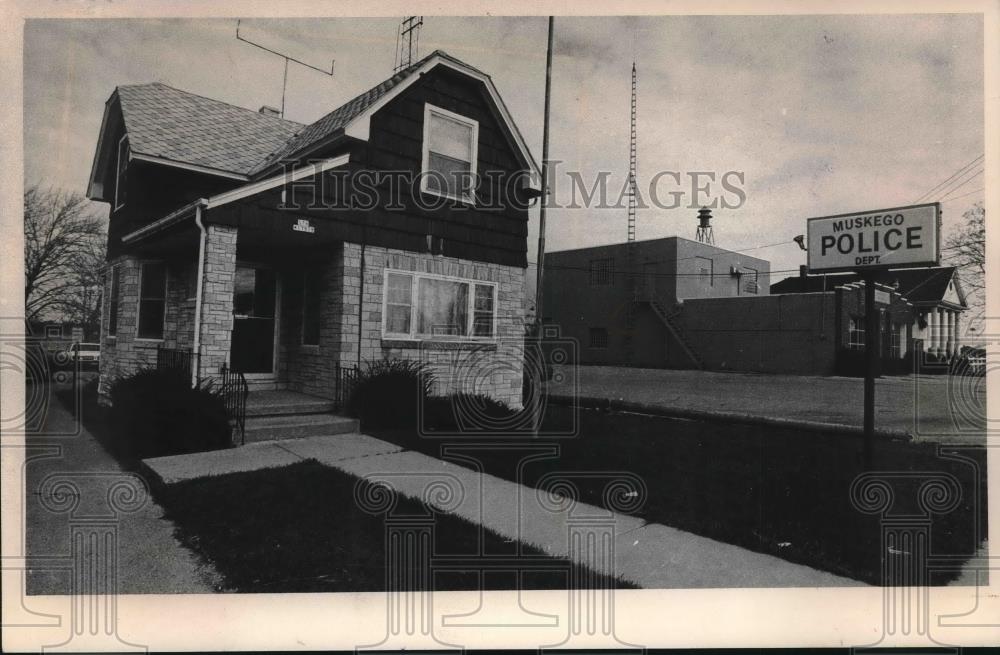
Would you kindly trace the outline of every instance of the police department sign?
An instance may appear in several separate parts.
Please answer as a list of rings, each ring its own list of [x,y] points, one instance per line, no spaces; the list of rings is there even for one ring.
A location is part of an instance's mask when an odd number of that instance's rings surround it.
[[[814,218],[808,219],[808,265],[810,272],[822,272],[908,266],[935,265],[939,264],[940,203],[925,204]]]

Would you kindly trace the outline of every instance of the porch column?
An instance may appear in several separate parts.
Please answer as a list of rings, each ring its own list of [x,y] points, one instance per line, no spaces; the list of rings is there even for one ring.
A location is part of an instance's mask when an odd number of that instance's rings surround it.
[[[926,313],[926,319],[927,325],[925,343],[925,352],[933,355],[936,351],[936,312],[932,309],[928,309]]]
[[[940,356],[942,353],[942,316],[940,308],[935,307],[930,311],[933,318],[932,338],[933,344],[933,350],[934,354]]]
[[[237,228],[228,226],[206,225],[201,304],[201,319],[198,327],[200,338],[199,349],[201,378],[209,378],[217,376],[221,366],[229,361],[233,320],[233,298],[236,266]]]
[[[955,311],[954,315],[955,329],[954,333],[955,335],[955,350],[956,354],[961,352],[961,342],[962,342],[960,330],[961,328],[960,322],[961,312]]]
[[[955,329],[955,312],[951,310],[946,310],[947,326],[947,352],[950,357],[955,355],[955,340],[956,336]]]
[[[948,355],[948,316],[945,312],[943,307],[937,307],[938,319],[938,352],[942,355]]]

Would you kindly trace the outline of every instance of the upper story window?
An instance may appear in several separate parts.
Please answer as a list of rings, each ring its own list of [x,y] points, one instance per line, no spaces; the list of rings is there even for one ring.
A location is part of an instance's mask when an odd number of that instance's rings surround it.
[[[699,280],[703,283],[709,286],[714,286],[714,261],[709,258],[699,256],[695,256],[695,262],[697,266]]]
[[[410,339],[425,338],[485,339],[494,337],[496,314],[496,284],[450,277],[386,270],[383,316],[383,333],[385,337]]]
[[[126,184],[127,170],[129,166],[129,146],[127,136],[123,136],[119,142],[118,148],[115,193],[115,210],[124,206],[126,201]]]
[[[478,137],[478,122],[474,120],[426,103],[424,115],[424,129],[422,151],[421,191],[469,202],[474,200],[474,186],[477,169]]]
[[[741,272],[741,278],[742,292],[748,294],[758,294],[759,290],[758,279],[758,271],[751,268],[743,268]]]
[[[590,286],[608,286],[613,285],[614,277],[614,258],[603,258],[601,259],[595,259],[590,261]]]

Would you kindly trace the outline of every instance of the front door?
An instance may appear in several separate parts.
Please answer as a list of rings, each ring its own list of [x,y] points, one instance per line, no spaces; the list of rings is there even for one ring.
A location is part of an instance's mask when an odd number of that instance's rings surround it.
[[[236,270],[233,305],[234,318],[231,345],[231,368],[238,372],[265,374],[272,373],[274,365],[276,286],[275,274],[272,269],[238,264]]]

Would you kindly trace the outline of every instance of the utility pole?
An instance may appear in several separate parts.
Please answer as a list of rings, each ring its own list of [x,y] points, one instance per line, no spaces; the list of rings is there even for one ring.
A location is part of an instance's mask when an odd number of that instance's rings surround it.
[[[553,48],[554,17],[550,16],[548,20],[544,108],[543,119],[543,143],[541,177],[540,183],[541,189],[539,215],[539,232],[536,262],[536,285],[535,324],[538,330],[534,345],[540,365],[535,367],[539,373],[535,393],[537,406],[532,408],[533,433],[536,437],[540,434],[542,418],[542,405],[541,400],[542,386],[545,382],[544,355],[542,351],[543,327],[543,294],[545,247],[545,223],[548,194],[549,135],[550,115],[551,75]]]
[[[543,287],[544,273],[546,209],[548,196],[548,182],[547,175],[548,167],[550,100],[554,21],[554,17],[550,16],[548,22],[544,110],[543,117],[543,143],[541,181],[541,190],[539,216],[539,229],[536,278],[536,320],[540,326],[543,319]]]

